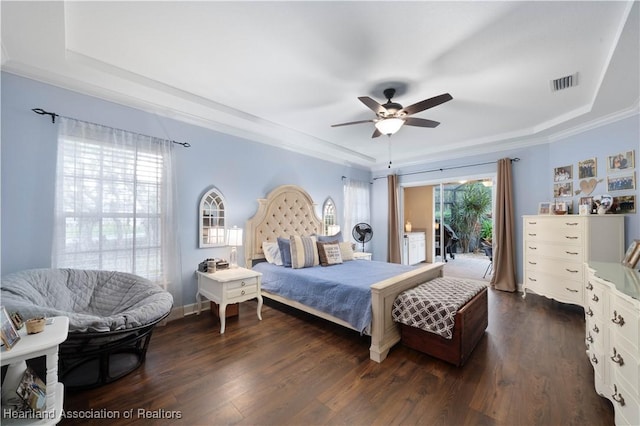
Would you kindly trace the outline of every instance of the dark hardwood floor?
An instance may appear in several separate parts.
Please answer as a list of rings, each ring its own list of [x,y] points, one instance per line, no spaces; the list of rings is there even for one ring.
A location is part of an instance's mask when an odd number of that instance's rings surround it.
[[[457,368],[397,344],[381,365],[369,360],[369,339],[357,333],[282,306],[264,306],[262,322],[255,315],[256,303],[252,301],[241,304],[239,318],[228,319],[225,334],[220,336],[218,320],[208,312],[178,320],[155,330],[144,366],[120,380],[97,389],[73,393],[66,390],[65,411],[72,415],[120,416],[110,420],[63,419],[62,425],[82,424],[289,425],[316,425],[321,424],[376,425],[613,425],[613,409],[609,402],[595,393],[592,368],[585,354],[583,309],[557,303],[532,294],[524,300],[518,295],[489,290],[489,327],[465,366]]]

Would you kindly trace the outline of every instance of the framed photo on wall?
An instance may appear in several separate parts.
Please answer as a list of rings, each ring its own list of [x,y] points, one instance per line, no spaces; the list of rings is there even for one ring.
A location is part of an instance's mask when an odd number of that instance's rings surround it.
[[[20,340],[20,336],[17,331],[5,308],[1,306],[0,311],[0,337],[2,342],[5,346],[6,350],[10,350]]]
[[[589,178],[593,178],[597,177],[597,158],[592,158],[588,159],[578,162],[578,178],[581,179]]]
[[[607,187],[608,191],[630,190],[634,190],[636,188],[635,177],[635,172],[631,172],[630,174],[621,175],[607,176]]]
[[[565,182],[563,183],[555,183],[554,186],[554,192],[553,197],[555,198],[566,197],[571,197],[573,194],[573,187],[572,182]]]
[[[613,155],[609,156],[607,160],[607,169],[608,173],[613,173],[630,169],[633,169],[635,166],[635,162],[634,158],[635,150],[623,152]]]
[[[573,179],[573,166],[571,165],[566,165],[568,166],[563,166],[555,168],[554,171],[554,182],[562,182],[569,181]]]

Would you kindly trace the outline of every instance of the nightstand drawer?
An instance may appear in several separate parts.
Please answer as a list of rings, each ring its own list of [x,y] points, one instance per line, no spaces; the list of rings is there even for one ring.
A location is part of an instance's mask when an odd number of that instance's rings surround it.
[[[241,279],[243,280],[238,280],[226,283],[226,287],[227,289],[231,289],[242,288],[252,286],[257,286],[258,278],[256,277],[250,277],[252,278]]]
[[[252,296],[254,297],[258,294],[257,287],[257,283],[252,285],[247,285],[242,287],[230,288],[227,289],[226,294],[227,300],[231,303],[233,303],[233,299],[240,298],[244,298],[248,296]]]

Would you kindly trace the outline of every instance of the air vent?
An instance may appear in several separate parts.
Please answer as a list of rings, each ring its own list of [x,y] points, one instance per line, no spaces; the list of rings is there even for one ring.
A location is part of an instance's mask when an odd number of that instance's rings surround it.
[[[577,86],[578,82],[578,72],[574,73],[574,74],[559,78],[551,81],[551,88],[553,92],[562,90],[567,89],[571,87]]]

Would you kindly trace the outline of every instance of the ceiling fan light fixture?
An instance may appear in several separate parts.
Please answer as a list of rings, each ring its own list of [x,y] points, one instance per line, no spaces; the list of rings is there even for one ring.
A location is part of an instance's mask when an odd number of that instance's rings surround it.
[[[405,122],[403,119],[397,118],[388,118],[377,121],[375,124],[375,126],[382,134],[389,135],[395,134],[401,128]]]

